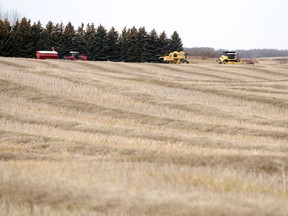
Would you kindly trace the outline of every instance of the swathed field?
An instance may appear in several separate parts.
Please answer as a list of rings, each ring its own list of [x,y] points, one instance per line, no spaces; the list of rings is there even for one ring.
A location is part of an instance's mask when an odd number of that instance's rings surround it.
[[[188,65],[151,64],[145,63],[77,62],[54,60],[41,60],[9,58],[0,58],[0,215],[10,216],[31,215],[97,215],[101,216],[112,215],[199,215],[203,216],[246,215],[288,215],[288,64],[264,60],[255,65],[219,65],[214,62],[194,62]]]

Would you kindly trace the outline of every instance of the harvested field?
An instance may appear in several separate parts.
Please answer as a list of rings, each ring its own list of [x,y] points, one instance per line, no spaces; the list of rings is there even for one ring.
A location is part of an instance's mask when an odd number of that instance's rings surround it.
[[[187,65],[152,64],[144,63],[78,62],[55,60],[41,60],[9,58],[0,58],[0,215],[14,216],[27,215],[197,215],[205,216],[216,215],[288,215],[288,65],[271,61],[259,60],[259,64],[251,65],[220,65],[203,61]]]

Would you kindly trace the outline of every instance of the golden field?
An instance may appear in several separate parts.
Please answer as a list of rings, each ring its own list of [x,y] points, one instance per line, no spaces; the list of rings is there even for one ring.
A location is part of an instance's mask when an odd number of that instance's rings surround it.
[[[265,59],[260,60],[257,65],[219,65],[211,61],[201,61],[186,65],[153,64],[145,63],[75,62],[56,60],[41,60],[9,58],[0,58],[0,215],[14,216],[29,215],[187,215],[215,216],[219,215],[288,215],[288,64]]]

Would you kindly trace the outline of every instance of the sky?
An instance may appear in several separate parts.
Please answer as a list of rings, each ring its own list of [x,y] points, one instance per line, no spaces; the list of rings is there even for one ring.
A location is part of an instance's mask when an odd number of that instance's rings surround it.
[[[97,26],[102,24],[108,31],[113,25],[119,33],[125,27],[130,28],[134,26],[137,28],[144,27],[149,33],[153,28],[160,34],[163,30],[170,37],[174,31],[177,31],[182,40],[184,47],[209,47],[217,49],[227,49],[231,50],[242,49],[288,49],[288,0],[177,0],[145,0],[143,1],[131,0],[23,0],[0,0],[0,8],[5,11],[16,10],[21,14],[28,18],[33,22],[40,20],[44,27],[49,20],[55,23],[63,22],[65,26],[69,21],[74,25],[75,29],[82,23],[86,24],[92,22]]]

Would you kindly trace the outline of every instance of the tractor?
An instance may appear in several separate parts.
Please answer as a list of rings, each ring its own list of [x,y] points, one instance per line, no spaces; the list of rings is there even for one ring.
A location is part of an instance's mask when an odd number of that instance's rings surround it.
[[[74,60],[72,61],[79,60],[85,61],[87,60],[87,56],[83,55],[80,55],[79,52],[75,51],[70,51],[70,55],[68,56],[64,56],[64,59],[67,60]]]
[[[164,62],[174,64],[189,63],[188,58],[187,60],[188,53],[186,53],[183,51],[177,52],[179,51],[174,51],[170,53],[168,54],[170,55],[163,56],[158,59],[162,60]]]

